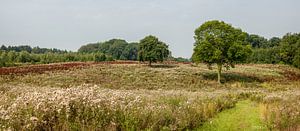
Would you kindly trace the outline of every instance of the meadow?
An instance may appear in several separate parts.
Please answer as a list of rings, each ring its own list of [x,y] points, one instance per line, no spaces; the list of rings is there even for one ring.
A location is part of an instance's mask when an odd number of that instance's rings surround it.
[[[94,63],[84,65],[79,68],[60,68],[56,70],[49,70],[34,72],[29,71],[0,75],[0,130],[7,130],[122,130],[293,130],[300,130],[300,70],[286,65],[256,64],[241,64],[232,69],[223,71],[221,85],[217,83],[217,75],[214,67],[210,71],[205,64],[182,64],[178,63],[160,64],[155,64],[151,67],[144,64],[133,63],[119,64],[101,64]]]

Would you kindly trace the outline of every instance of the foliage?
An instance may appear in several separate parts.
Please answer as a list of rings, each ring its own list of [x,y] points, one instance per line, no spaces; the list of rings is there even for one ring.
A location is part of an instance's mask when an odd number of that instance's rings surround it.
[[[96,55],[95,53],[95,61],[97,62],[106,61],[106,55],[105,55],[101,53],[97,53]]]
[[[26,51],[17,52],[13,51],[1,51],[0,49],[0,67],[11,66],[28,63],[33,64],[45,64],[63,62],[68,62],[79,61],[83,62],[90,61],[94,61],[98,62],[103,61],[113,61],[113,57],[105,55],[102,53],[87,53],[89,54],[83,53],[76,53],[72,52],[62,53],[52,53],[50,52],[42,54],[30,53]]]
[[[295,60],[295,64],[298,62],[294,59],[296,55],[299,54],[300,50],[300,34],[292,34],[288,33],[290,34],[286,34],[282,39],[280,46],[280,56],[282,61],[287,64],[293,65],[294,62],[294,60]],[[300,65],[294,65],[294,66],[298,66]]]
[[[251,43],[254,48],[253,50],[253,54],[247,59],[247,63],[257,63],[278,64],[285,64],[292,65],[296,67],[300,68],[300,64],[299,60],[300,56],[299,57],[300,47],[300,37],[299,33],[295,33],[295,34],[288,33],[280,39],[281,38],[274,37],[270,39],[266,42],[265,38],[262,37],[257,35],[250,35],[251,37],[250,39],[248,35],[247,41]],[[253,46],[254,45],[260,45],[258,46]]]
[[[173,59],[176,61],[179,62],[190,62],[190,59],[185,58],[181,57],[178,57]]]
[[[270,39],[269,40],[261,36],[254,34],[247,34],[246,41],[250,43],[253,48],[270,48],[278,46],[281,41],[281,39],[277,37],[273,37]]]
[[[7,62],[6,58],[8,57],[5,57],[4,53],[6,52],[2,52],[0,49],[0,67],[2,67],[6,66],[6,60]]]
[[[20,52],[19,56],[17,58],[17,62],[18,62],[22,63],[31,62],[31,58],[30,54],[26,51],[21,51],[23,52]]]
[[[299,48],[295,55],[293,61],[293,65],[298,68],[300,68],[300,51]]]
[[[144,39],[140,40],[138,55],[139,62],[140,61],[149,61],[149,65],[151,65],[152,62],[156,62],[158,61],[162,62],[166,58],[169,56],[170,52],[168,49],[168,44],[167,46],[164,42],[158,41],[160,40],[156,37],[151,35],[150,36],[146,36]]]
[[[33,47],[32,49],[32,47],[27,45],[15,46],[7,46],[7,47],[4,45],[2,45],[0,49],[0,50],[4,51],[8,51],[9,53],[9,51],[22,52],[22,51],[24,52],[25,51],[29,53],[41,54],[48,53],[67,53],[67,51],[65,50],[60,50],[55,48],[51,49],[45,48],[41,48],[37,46],[38,47]]]
[[[115,59],[120,60],[120,59],[125,60],[137,60],[138,44],[139,43],[129,43],[124,40],[118,39],[111,39],[111,40],[104,42],[93,43],[82,46],[79,48],[78,52],[83,53],[93,53],[98,52],[102,53],[106,55],[112,56],[114,60]]]
[[[281,60],[279,52],[280,51],[279,47],[274,47],[272,48],[257,48],[253,49],[253,51],[252,55],[248,57],[247,62],[248,63],[259,63],[264,64],[262,63],[275,64],[280,63],[280,58]]]
[[[127,45],[123,51],[121,57],[120,55],[120,59],[125,60],[137,60],[138,58],[138,44],[140,43],[131,43]]]
[[[257,48],[267,47],[268,41],[267,39],[261,36],[253,34],[249,35],[247,35],[246,40],[246,41],[250,43],[252,47]]]
[[[275,47],[279,46],[279,45],[281,41],[281,39],[277,37],[271,37],[273,38],[269,39],[267,48],[268,47]]]
[[[249,44],[245,41],[246,37],[246,33],[243,32],[239,29],[237,29],[228,24],[218,21],[209,21],[203,24],[195,30],[195,45],[194,52],[192,57],[194,62],[203,62],[208,64],[209,66],[215,63],[218,65],[218,81],[220,84],[220,74],[223,66],[228,67],[234,67],[234,64],[245,61],[247,57],[251,54],[251,48]]]

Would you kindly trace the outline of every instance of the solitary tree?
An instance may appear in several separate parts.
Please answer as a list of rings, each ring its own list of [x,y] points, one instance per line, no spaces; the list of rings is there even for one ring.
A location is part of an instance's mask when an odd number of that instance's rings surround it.
[[[150,35],[141,40],[140,41],[139,47],[138,56],[139,61],[149,61],[149,65],[150,67],[152,62],[156,62],[158,61],[163,62],[164,59],[168,56],[170,52],[168,49],[168,45],[167,45],[163,42],[159,41],[159,40],[157,37]]]
[[[210,69],[212,64],[217,64],[218,74],[218,83],[221,83],[221,72],[223,66],[229,69],[230,67],[234,68],[234,64],[240,62],[245,61],[247,56],[248,56],[252,53],[250,44],[246,42],[246,34],[239,29],[234,28],[229,24],[224,23],[226,22],[220,21],[215,20],[213,21],[209,21],[205,23],[195,30],[195,34],[194,39],[195,39],[194,52],[192,57],[193,61],[197,63],[202,62],[207,64]]]

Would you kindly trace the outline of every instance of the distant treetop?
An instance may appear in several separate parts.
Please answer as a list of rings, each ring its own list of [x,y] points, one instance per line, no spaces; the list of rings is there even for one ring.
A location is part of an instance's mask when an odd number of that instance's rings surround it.
[[[29,53],[43,54],[46,53],[65,53],[69,52],[65,50],[62,50],[54,48],[41,48],[37,46],[38,47],[32,47],[28,45],[12,46],[7,46],[7,47],[4,45],[3,44],[0,48],[0,50],[5,51],[11,51],[20,52],[25,51]]]
[[[83,53],[89,53],[100,52],[111,56],[115,59],[122,60],[137,60],[138,50],[138,43],[128,43],[127,41],[120,39],[111,39],[111,40],[103,42],[92,43],[82,46],[79,48],[78,52]]]

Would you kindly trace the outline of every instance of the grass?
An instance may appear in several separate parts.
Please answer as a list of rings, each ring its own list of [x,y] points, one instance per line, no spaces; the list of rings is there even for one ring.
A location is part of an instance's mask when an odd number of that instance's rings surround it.
[[[215,115],[220,111],[233,107],[239,94],[225,93],[205,92],[172,91],[126,90],[116,90],[106,89],[96,86],[90,87],[84,86],[71,89],[53,89],[49,88],[37,89],[24,89],[20,88],[7,93],[19,93],[18,97],[12,101],[7,101],[2,105],[7,108],[1,113],[0,121],[4,129],[11,128],[18,130],[30,129],[31,130],[47,130],[52,128],[56,130],[68,130],[70,129],[83,130],[87,127],[93,129],[104,129],[108,130],[115,129],[130,130],[128,129],[141,130],[157,130],[162,128],[171,130],[194,129],[202,123]]]
[[[214,118],[205,123],[202,127],[197,130],[210,131],[223,131],[230,130],[247,130],[251,131],[256,130],[265,130],[267,129],[260,118],[260,113],[259,109],[258,104],[249,100],[245,100],[237,103],[235,107],[231,109],[224,111],[220,113]]]
[[[299,108],[300,86],[299,69],[281,65],[238,65],[233,69],[223,72],[223,78],[224,84],[219,85],[216,80],[216,71],[207,69],[206,65],[154,65],[150,67],[138,64],[134,65],[107,65],[95,65],[83,68],[58,71],[49,71],[42,74],[10,75],[0,76],[0,130],[48,130],[52,129],[61,130],[156,130],[189,130],[200,129],[213,130],[224,129],[233,130],[237,129],[244,130],[250,130],[261,127],[271,130],[300,129],[300,112]]]
[[[42,86],[60,87],[65,88],[82,85],[83,84],[94,84],[101,85],[107,88],[116,89],[175,89],[196,90],[206,88],[217,87],[218,85],[216,81],[216,74],[215,70],[208,70],[205,65],[199,65],[195,67],[188,65],[167,66],[171,68],[156,68],[159,67],[151,68],[141,65],[98,65],[82,69],[76,69],[63,71],[47,72],[43,74],[29,74],[24,76],[14,75],[0,77],[0,82],[12,85],[19,85]],[[260,83],[267,82],[274,79],[280,81],[286,81],[283,75],[277,75],[285,71],[277,69],[271,75],[269,69],[262,71],[261,67],[253,66],[254,70],[258,67],[259,71],[252,72],[250,71],[245,73],[244,68],[250,68],[247,66],[242,65],[236,67],[236,68],[223,73],[223,78],[225,81],[227,87],[234,85],[238,83],[242,83],[249,86],[256,87],[260,86]],[[271,64],[269,68],[273,68]]]

